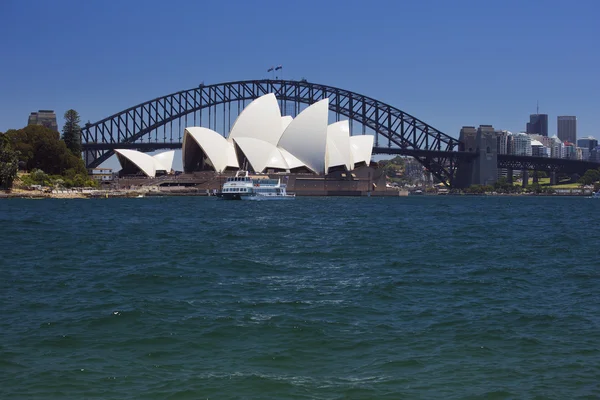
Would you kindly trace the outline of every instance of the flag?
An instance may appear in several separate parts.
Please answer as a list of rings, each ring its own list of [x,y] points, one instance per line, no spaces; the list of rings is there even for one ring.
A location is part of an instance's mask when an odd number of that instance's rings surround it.
[[[268,72],[270,72],[274,70],[274,67],[270,67],[267,71]]]
[[[275,70],[275,71],[280,70],[282,69],[282,65],[280,65],[276,67]]]

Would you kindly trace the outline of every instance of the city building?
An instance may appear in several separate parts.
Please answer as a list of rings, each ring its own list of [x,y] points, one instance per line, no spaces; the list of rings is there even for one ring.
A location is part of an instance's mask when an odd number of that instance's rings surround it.
[[[27,125],[41,125],[51,129],[58,132],[58,128],[56,116],[55,112],[52,110],[40,110],[37,112],[32,112],[29,116]]]
[[[513,146],[511,154],[522,156],[531,156],[532,154],[531,138],[528,134],[524,133],[520,133],[512,135],[512,140]]]
[[[564,142],[563,153],[562,158],[569,159],[577,159],[577,155],[576,148],[575,144],[567,141]]]
[[[593,137],[589,136],[588,137],[579,139],[577,141],[577,146],[583,148],[587,148],[590,153],[594,148],[598,147],[598,140]]]
[[[567,141],[571,143],[575,143],[577,139],[577,120],[576,116],[557,116],[557,134],[558,138],[564,142]]]
[[[501,130],[503,131],[498,131],[497,136],[497,142],[498,154],[510,154],[510,150],[512,139],[512,134],[511,132],[506,130]]]
[[[541,114],[530,114],[530,121],[526,125],[526,134],[538,134],[544,136],[548,136],[548,114]]]
[[[578,147],[578,151],[579,149],[581,152],[581,160],[586,161],[590,160],[590,158],[591,152],[589,148],[585,147]]]
[[[590,151],[590,156],[589,160],[595,162],[600,162],[600,146],[596,146],[595,148]]]
[[[564,149],[564,145],[562,141],[555,135],[551,137],[552,141],[551,150],[551,157],[554,158],[563,158]]]
[[[536,140],[542,143],[542,145],[551,149],[553,141],[551,137],[539,135],[540,134],[531,134],[530,136],[532,140]]]
[[[550,149],[542,144],[543,143],[537,140],[531,140],[531,155],[537,157],[550,157]]]

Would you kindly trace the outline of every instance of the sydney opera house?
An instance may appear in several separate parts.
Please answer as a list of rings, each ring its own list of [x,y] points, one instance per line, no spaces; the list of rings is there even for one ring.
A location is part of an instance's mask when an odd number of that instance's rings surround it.
[[[336,171],[350,171],[370,163],[374,136],[368,135],[351,136],[348,120],[328,124],[329,108],[328,99],[321,100],[307,107],[294,118],[282,115],[275,95],[271,93],[258,98],[246,106],[239,115],[226,138],[214,130],[202,127],[187,127],[184,132],[182,158],[184,172],[213,171],[220,173],[242,169],[257,173],[274,173],[281,172],[323,175]],[[168,151],[153,156],[133,150],[116,150],[117,156],[122,168],[122,174],[142,174],[151,177],[171,172],[173,165],[174,151]]]

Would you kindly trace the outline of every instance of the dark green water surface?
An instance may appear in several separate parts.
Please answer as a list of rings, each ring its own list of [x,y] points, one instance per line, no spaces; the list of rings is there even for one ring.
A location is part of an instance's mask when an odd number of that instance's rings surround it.
[[[581,198],[455,197],[360,198],[301,198],[285,202],[231,202],[191,197],[93,200],[0,200],[0,398],[47,399],[82,398],[139,399],[438,399],[488,398],[543,399],[600,398],[600,230],[597,223],[600,201]]]

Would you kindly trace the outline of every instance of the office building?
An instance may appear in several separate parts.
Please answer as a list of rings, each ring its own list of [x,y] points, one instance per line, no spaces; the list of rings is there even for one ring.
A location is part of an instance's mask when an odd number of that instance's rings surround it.
[[[513,136],[513,141],[512,154],[520,156],[532,156],[531,137],[524,133],[519,133],[514,135]]]
[[[58,128],[56,116],[55,112],[52,110],[40,110],[37,112],[32,112],[28,119],[28,125],[41,125],[51,129],[58,132]]]
[[[577,141],[577,147],[586,148],[591,152],[591,150],[592,150],[598,146],[598,140],[593,137],[589,136],[588,137],[579,139]]]
[[[548,136],[548,114],[530,114],[530,122],[526,126],[526,134],[538,134],[544,136]]]
[[[576,116],[557,116],[557,136],[561,141],[566,142],[575,143],[577,135],[577,120]]]

